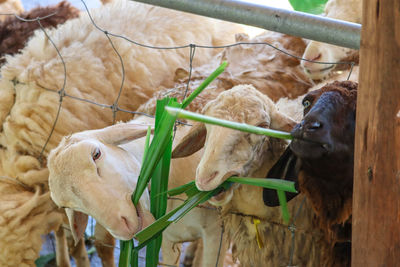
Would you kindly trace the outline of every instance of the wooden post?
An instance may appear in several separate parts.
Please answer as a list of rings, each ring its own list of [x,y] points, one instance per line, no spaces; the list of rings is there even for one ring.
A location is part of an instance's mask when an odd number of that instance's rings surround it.
[[[357,105],[357,119],[355,149],[355,173],[353,207],[352,266],[366,266],[370,267],[379,266],[400,266],[400,0],[363,0],[363,15],[360,56],[360,82]]]

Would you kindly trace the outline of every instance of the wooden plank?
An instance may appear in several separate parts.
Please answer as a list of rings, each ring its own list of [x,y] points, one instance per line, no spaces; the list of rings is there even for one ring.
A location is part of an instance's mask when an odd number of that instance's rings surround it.
[[[363,15],[360,57],[360,86],[358,91],[356,136],[355,145],[355,172],[353,210],[352,266],[400,266],[400,123],[400,0],[363,0]]]

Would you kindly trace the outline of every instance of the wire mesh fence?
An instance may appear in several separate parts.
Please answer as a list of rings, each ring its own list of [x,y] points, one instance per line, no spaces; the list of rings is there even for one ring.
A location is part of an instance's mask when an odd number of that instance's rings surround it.
[[[132,40],[123,35],[116,34],[100,27],[93,18],[90,11],[86,5],[85,1],[81,0],[84,10],[80,16],[88,16],[94,28],[104,34],[104,38],[107,39],[120,63],[121,78],[117,96],[111,104],[102,103],[89,99],[76,96],[67,92],[66,87],[68,76],[68,70],[63,56],[59,49],[48,33],[47,29],[43,27],[41,21],[56,14],[50,14],[46,16],[28,20],[14,14],[0,14],[1,15],[13,15],[20,20],[26,23],[37,23],[42,31],[46,36],[51,45],[51,49],[55,50],[60,61],[63,67],[63,80],[59,82],[63,85],[59,88],[49,88],[38,85],[41,89],[58,94],[57,112],[46,140],[41,146],[42,148],[38,158],[42,163],[44,155],[46,149],[59,121],[64,99],[69,98],[75,101],[81,102],[83,104],[95,105],[104,109],[108,109],[112,116],[112,122],[116,123],[117,113],[121,112],[123,113],[144,115],[154,117],[150,114],[142,113],[135,110],[128,110],[121,107],[119,102],[123,91],[125,80],[126,71],[123,58],[114,44],[113,38],[118,38],[130,43],[135,46],[139,46],[152,50],[170,50],[189,49],[189,59],[188,66],[189,68],[186,89],[183,94],[183,99],[186,98],[189,89],[189,85],[192,77],[193,65],[193,61],[196,56],[196,50],[200,48],[203,49],[224,49],[237,46],[245,45],[264,46],[268,46],[274,49],[278,52],[301,61],[306,61],[316,63],[323,65],[350,65],[350,71],[349,78],[355,62],[321,62],[306,59],[290,53],[279,47],[273,44],[265,42],[238,42],[227,45],[219,46],[209,46],[199,45],[192,43],[180,46],[165,47],[161,46],[154,46],[141,43],[136,40]],[[294,222],[289,226],[281,224],[281,226],[287,228],[291,234],[294,241],[294,231],[301,231],[301,227],[296,227]],[[252,216],[244,214],[234,214],[238,216]],[[3,176],[2,179],[14,179],[12,178]],[[295,248],[293,247],[291,253],[292,255]],[[15,85],[21,82],[15,81]],[[91,234],[94,234],[93,229]],[[299,213],[301,208],[300,206]]]

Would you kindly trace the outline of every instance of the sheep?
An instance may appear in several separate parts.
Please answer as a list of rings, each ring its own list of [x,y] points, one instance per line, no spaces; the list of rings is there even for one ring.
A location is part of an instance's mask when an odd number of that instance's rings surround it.
[[[195,111],[201,109],[209,100],[213,99],[228,86],[234,83],[238,83],[239,79],[232,81],[233,74],[234,74],[245,80],[252,80],[262,90],[264,90],[277,98],[282,95],[296,96],[306,90],[311,85],[310,81],[300,70],[298,61],[285,55],[279,53],[270,47],[265,45],[258,45],[259,48],[254,49],[247,45],[242,45],[235,48],[227,48],[219,54],[214,57],[209,63],[195,68],[191,77],[189,89],[189,93],[200,84],[201,81],[208,76],[209,72],[217,66],[223,60],[227,60],[231,63],[227,70],[228,75],[223,74],[210,86],[199,96],[195,100],[188,108]],[[304,43],[301,39],[289,36],[267,32],[251,40],[244,34],[236,35],[236,42],[267,42],[272,43],[295,54],[301,54]],[[154,114],[155,110],[155,100],[167,95],[177,97],[181,100],[183,96],[183,91],[186,89],[188,72],[180,68],[176,71],[174,88],[161,90],[156,92],[154,97],[145,104],[140,107],[138,111],[150,114]],[[281,83],[283,84],[291,82],[297,86],[288,87],[292,90],[283,90],[276,92],[272,90],[266,91],[277,84],[277,75],[282,72],[281,68],[286,68],[286,76]],[[243,64],[242,60],[244,56],[250,59],[248,64]],[[271,66],[265,66],[267,61]],[[270,87],[264,86],[269,83]],[[241,68],[235,66],[240,64]],[[265,78],[270,76],[270,80]]]
[[[233,185],[231,189],[208,200],[213,204],[222,207],[221,216],[229,239],[233,244],[233,256],[239,260],[242,266],[281,266],[286,265],[311,266],[334,266],[330,259],[331,247],[323,238],[323,233],[313,225],[314,213],[304,196],[289,204],[289,210],[293,216],[300,210],[293,224],[297,225],[294,248],[293,261],[290,265],[290,251],[292,247],[292,239],[288,230],[281,220],[279,208],[264,207],[262,199],[262,188],[244,185]],[[175,148],[173,152],[173,157],[187,156],[204,146],[204,153],[196,171],[196,185],[201,190],[212,190],[222,183],[230,176],[246,176],[262,178],[279,157],[287,145],[285,141],[266,137],[248,134],[216,126],[206,125],[197,123]],[[214,100],[209,102],[203,109],[203,114],[211,116],[268,128],[288,131],[295,125],[294,121],[276,110],[274,103],[266,96],[259,92],[252,85],[239,85],[222,93]],[[257,227],[264,245],[263,249],[258,248],[256,231],[252,219],[261,219],[261,224]]]
[[[355,122],[357,90],[358,83],[350,81],[336,81],[306,95],[303,100],[304,110],[304,119],[291,131],[294,139],[280,161],[279,160],[276,167],[280,170],[277,175],[285,179],[295,180],[300,191],[306,195],[317,215],[320,227],[324,230],[327,239],[333,244],[338,251],[337,256],[342,262],[342,266],[350,266],[351,240],[351,225],[353,178],[354,148]],[[269,190],[264,190],[264,202],[268,205],[276,205],[276,196]],[[291,177],[282,169],[287,166],[287,172],[293,173]],[[293,162],[288,165],[290,157]]]
[[[55,216],[63,213],[51,200],[48,193],[48,171],[46,167],[46,157],[49,151],[57,145],[63,136],[79,131],[108,126],[114,121],[111,111],[98,106],[79,102],[74,99],[65,97],[62,102],[61,113],[47,146],[42,150],[52,129],[60,102],[60,95],[44,88],[59,90],[64,83],[63,65],[55,50],[42,31],[37,31],[18,55],[6,56],[6,62],[1,69],[0,90],[0,174],[15,179],[24,184],[31,195],[39,194],[49,202],[35,202],[42,205],[41,214],[35,213],[34,206],[22,212],[22,208],[5,208],[4,213],[0,214],[1,232],[0,249],[5,256],[0,258],[0,266],[33,266],[40,249],[39,242],[33,243],[33,239],[25,240],[25,235],[19,234],[20,222],[28,217],[25,227],[37,233],[37,238],[58,227],[48,228],[44,214]],[[124,35],[129,38],[149,45],[166,46],[178,46],[188,44],[192,42],[203,45],[220,45],[232,42],[234,33],[242,31],[240,26],[210,19],[128,1],[116,1],[91,12],[91,16],[99,26],[112,33]],[[121,83],[121,64],[107,37],[94,27],[87,15],[70,20],[56,29],[46,31],[63,57],[67,72],[65,92],[73,96],[111,105],[116,101]],[[147,49],[118,38],[110,37],[124,61],[125,73],[125,83],[118,103],[120,108],[133,111],[152,94],[155,88],[172,86],[172,70],[189,63],[189,50],[170,51]],[[217,50],[199,49],[194,60],[194,66],[205,63]],[[115,119],[127,121],[131,118],[129,114],[118,112]],[[9,194],[3,194],[0,199],[6,201]],[[10,213],[11,219],[3,217]],[[58,216],[60,225],[63,216]],[[38,221],[33,223],[35,214]],[[25,253],[30,248],[33,253]]]
[[[358,51],[351,49],[314,41],[310,41],[302,57],[307,60],[325,62],[348,62],[352,61],[358,63]],[[357,23],[361,23],[362,9],[362,0],[352,0],[348,1],[342,0],[329,0],[325,7],[325,16],[336,19]],[[333,71],[331,70],[346,67],[346,65],[337,65],[333,64],[329,65],[316,63],[307,61],[302,61],[301,64],[306,72],[312,79],[317,80],[325,79]]]
[[[17,15],[25,11],[22,4],[20,0],[1,0],[0,3],[0,14],[9,14],[7,15],[0,15],[0,21],[2,21],[11,16],[10,14],[15,14]]]
[[[82,234],[86,224],[77,223],[72,217],[83,216],[82,212],[91,215],[111,233],[114,237],[125,240],[132,238],[134,234],[154,220],[149,211],[149,200],[147,190],[143,195],[138,205],[134,208],[130,196],[136,185],[144,149],[144,138],[136,139],[144,134],[147,128],[142,121],[151,122],[153,120],[140,117],[127,123],[122,123],[99,130],[91,130],[73,134],[64,138],[57,148],[52,150],[48,158],[49,176],[49,184],[52,198],[57,205],[67,209],[71,225],[75,227],[73,231],[76,239],[78,233]],[[214,266],[216,262],[221,229],[217,219],[218,211],[208,209],[196,208],[186,217],[171,226],[164,232],[162,245],[163,262],[167,264],[176,264],[178,254],[171,251],[174,243],[186,241],[192,241],[202,237],[203,241],[203,266]],[[190,158],[173,160],[170,171],[169,188],[173,188],[187,183],[195,175],[194,171],[201,154],[197,153]],[[168,210],[172,210],[182,203],[178,198],[168,199]],[[187,126],[182,126],[177,129],[175,139],[179,140],[186,132]],[[222,253],[227,249],[222,247]]]
[[[12,55],[16,53],[25,46],[26,42],[36,29],[40,28],[40,25],[36,21],[31,22],[23,21],[20,18],[27,20],[34,19],[39,17],[43,18],[50,14],[54,14],[40,21],[40,22],[44,28],[50,27],[54,27],[65,22],[68,19],[79,17],[79,10],[75,8],[65,1],[62,1],[56,5],[47,7],[38,7],[27,12],[20,14],[18,18],[13,16],[6,19],[0,23],[0,55],[1,59],[0,62],[2,65],[5,61],[4,56],[6,54]]]

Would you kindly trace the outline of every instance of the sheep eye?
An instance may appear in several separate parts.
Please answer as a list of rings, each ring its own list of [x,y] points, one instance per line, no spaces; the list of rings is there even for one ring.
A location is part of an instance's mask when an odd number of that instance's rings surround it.
[[[269,124],[266,122],[262,122],[257,125],[259,127],[268,129],[269,128]]]
[[[100,158],[101,154],[101,152],[99,148],[96,148],[96,149],[93,154],[92,156],[93,160],[96,160]]]
[[[306,101],[302,101],[304,102],[302,103],[304,107],[304,108],[308,108],[311,104],[312,103],[308,100],[304,100]]]

